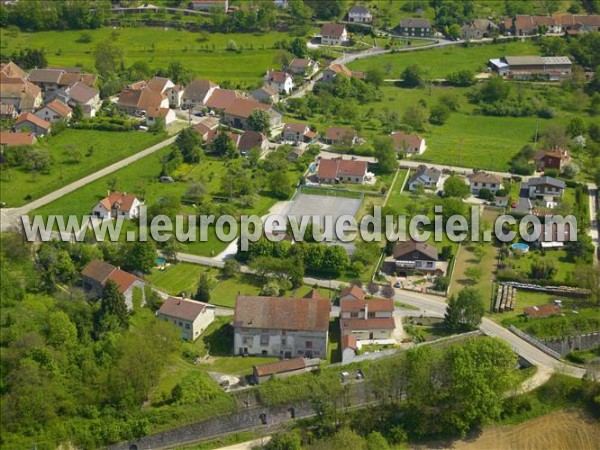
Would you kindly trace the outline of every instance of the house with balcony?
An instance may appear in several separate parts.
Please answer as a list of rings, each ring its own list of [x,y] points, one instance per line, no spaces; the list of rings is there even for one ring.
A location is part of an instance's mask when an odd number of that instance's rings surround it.
[[[434,245],[424,242],[418,242],[410,240],[398,244],[394,247],[392,253],[396,272],[401,273],[426,272],[438,275],[445,275],[447,268],[447,263],[439,261],[438,249]]]
[[[564,193],[566,186],[565,182],[548,176],[544,176],[542,177],[532,178],[525,182],[526,186],[521,186],[526,188],[530,199],[539,199],[547,201],[557,201],[561,199]]]

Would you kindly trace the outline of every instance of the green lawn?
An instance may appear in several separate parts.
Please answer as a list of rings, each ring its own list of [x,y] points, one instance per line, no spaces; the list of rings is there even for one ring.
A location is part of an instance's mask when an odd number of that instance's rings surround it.
[[[53,159],[53,164],[48,173],[33,173],[17,168],[8,168],[2,164],[0,171],[0,201],[6,202],[9,207],[19,206],[38,198],[105,167],[147,148],[164,139],[165,135],[157,135],[135,131],[127,132],[114,132],[90,130],[79,130],[67,129],[57,135],[45,138],[37,145],[48,150]],[[73,162],[67,155],[65,151],[68,146],[75,146],[81,154],[81,161]],[[102,188],[102,193],[106,192],[106,188]]]
[[[537,250],[530,249],[530,251],[524,255],[511,255],[508,260],[514,264],[514,268],[518,275],[524,277],[528,277],[531,267],[531,266],[536,259],[551,260],[555,262],[558,270],[553,279],[555,281],[567,281],[572,280],[576,265],[568,259],[567,251],[559,249],[548,250],[543,254]]]
[[[428,75],[432,78],[445,78],[449,73],[461,70],[480,71],[484,70],[489,59],[501,57],[507,55],[539,55],[539,48],[530,39],[523,42],[516,42],[480,45],[473,45],[469,47],[458,45],[446,48],[425,50],[407,53],[386,54],[353,62],[348,65],[352,70],[364,71],[370,68],[377,67],[388,70],[391,64],[392,71],[386,70],[386,78],[399,78],[403,70],[410,65],[417,64],[427,71]]]
[[[122,28],[115,30],[118,35],[116,41],[124,50],[126,66],[138,61],[147,62],[153,70],[164,69],[171,61],[179,61],[197,75],[219,82],[229,80],[249,86],[259,85],[265,70],[276,66],[274,59],[280,50],[273,48],[275,42],[293,37],[286,33],[272,32],[264,34],[236,33],[201,33],[161,28],[141,27],[139,28]],[[1,29],[2,53],[9,54],[16,50],[27,48],[45,48],[49,65],[64,66],[82,65],[86,70],[94,70],[94,48],[98,43],[108,39],[115,40],[110,36],[114,29],[107,27],[95,30],[85,30],[92,36],[92,42],[88,43],[77,42],[82,32],[77,30],[57,31],[48,31],[32,33],[21,32],[14,38],[5,29]],[[226,51],[229,40],[235,41],[241,52]]]
[[[178,295],[183,291],[189,296],[193,295],[196,291],[199,278],[202,273],[207,273],[212,277],[218,276],[218,270],[204,266],[180,262],[180,263],[169,265],[164,270],[154,269],[146,278],[153,286],[171,295]]]

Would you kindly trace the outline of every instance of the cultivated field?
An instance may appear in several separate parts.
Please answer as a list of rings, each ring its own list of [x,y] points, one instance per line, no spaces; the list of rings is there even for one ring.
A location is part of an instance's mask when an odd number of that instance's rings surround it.
[[[571,450],[575,449],[582,450],[597,450],[600,442],[600,426],[598,422],[581,412],[577,411],[561,411],[536,418],[518,425],[491,427],[484,429],[481,435],[468,440],[463,440],[453,443],[452,448],[459,450],[493,449],[498,450],[508,449],[531,450]]]

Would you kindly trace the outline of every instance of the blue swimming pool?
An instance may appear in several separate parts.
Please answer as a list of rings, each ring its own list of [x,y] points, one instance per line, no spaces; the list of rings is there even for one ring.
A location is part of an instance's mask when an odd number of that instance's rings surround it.
[[[511,249],[516,253],[518,253],[523,254],[528,252],[529,250],[529,245],[522,243],[516,243],[512,245],[511,244]]]
[[[165,263],[167,261],[163,258],[159,257],[158,259],[157,257],[155,261],[157,265],[161,265]]]

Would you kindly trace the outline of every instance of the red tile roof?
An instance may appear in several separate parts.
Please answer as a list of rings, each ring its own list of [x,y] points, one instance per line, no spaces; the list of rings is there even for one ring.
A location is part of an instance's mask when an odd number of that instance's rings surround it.
[[[283,130],[284,132],[305,133],[308,127],[306,124],[300,123],[286,123]]]
[[[225,108],[224,113],[230,115],[242,118],[247,118],[251,115],[254,110],[259,109],[263,110],[268,111],[273,107],[267,104],[261,103],[254,100],[238,98],[233,101],[229,106]]]
[[[217,84],[209,80],[203,79],[194,79],[186,86],[184,92],[184,96],[187,100],[198,101],[203,101],[206,95],[211,88],[218,88]]]
[[[205,104],[208,108],[213,109],[220,110],[224,110],[233,103],[236,99],[241,98],[241,95],[235,91],[231,90],[223,89],[215,89],[212,93],[208,99]]]
[[[130,211],[132,207],[134,202],[138,198],[133,194],[129,194],[118,192],[113,192],[109,194],[109,196],[104,198],[100,202],[104,208],[108,211],[112,209],[115,204],[119,204],[119,209],[122,211]]]
[[[490,183],[494,183],[498,184],[502,183],[502,178],[496,175],[481,171],[480,172],[476,172],[472,174],[469,178],[470,182]]]
[[[272,70],[267,72],[266,77],[267,81],[274,82],[280,84],[284,83],[285,82],[287,78],[291,78],[291,76],[286,72],[278,71],[274,71]]]
[[[158,315],[164,315],[175,318],[193,322],[195,319],[207,309],[207,305],[204,303],[192,300],[184,299],[176,297],[168,297],[157,312]]]
[[[395,259],[400,259],[407,258],[407,254],[409,261],[413,259],[412,254],[416,251],[420,252],[427,256],[433,260],[438,260],[438,251],[436,247],[432,245],[425,242],[418,242],[410,240],[405,242],[400,243],[394,247],[393,251],[393,255]]]
[[[107,280],[111,273],[115,271],[116,267],[108,263],[101,260],[92,260],[82,271],[81,273],[83,277],[89,278],[94,280],[103,285]]]
[[[0,132],[0,145],[13,146],[17,146],[32,145],[36,142],[36,138],[35,134],[31,133],[9,132]]]
[[[320,293],[317,289],[311,289],[308,293],[303,296],[303,298],[312,299],[327,300],[327,298]]]
[[[356,132],[354,129],[347,127],[331,127],[326,130],[325,137],[328,140],[335,140],[350,139],[356,136]]]
[[[67,117],[72,111],[72,109],[68,106],[57,99],[54,99],[49,103],[45,105],[45,106],[58,114],[63,117]]]
[[[352,71],[342,64],[332,64],[327,68],[338,74],[344,75],[345,76],[349,78],[352,77]]]
[[[265,376],[294,371],[301,370],[306,368],[306,362],[303,357],[298,357],[300,358],[289,359],[261,365],[254,366],[254,371],[256,375],[260,377]]]
[[[46,130],[50,129],[51,125],[50,123],[38,117],[33,114],[26,112],[28,113],[21,113],[17,119],[15,123],[17,125],[25,122],[29,122],[37,126]]]
[[[108,280],[112,281],[116,283],[120,292],[125,293],[135,282],[139,280],[136,276],[118,268],[108,276]]]
[[[366,294],[365,293],[361,288],[355,285],[351,285],[353,286],[343,289],[340,293],[340,297],[343,297],[347,295],[351,295],[358,299],[359,300],[364,300]]]
[[[147,116],[153,118],[166,118],[171,109],[164,107],[162,108],[149,108],[147,111]]]
[[[321,35],[324,36],[329,36],[338,37],[338,38],[342,36],[345,30],[345,25],[343,24],[329,23],[324,23],[321,29]]]
[[[326,299],[315,299],[280,297],[262,297],[238,296],[236,302],[233,326],[256,329],[269,329],[307,331],[317,331],[326,332],[329,328],[330,301]]]
[[[25,78],[26,72],[13,62],[9,61],[8,63],[4,63],[0,64],[0,71],[9,77],[14,78]]]
[[[319,166],[317,176],[320,179],[335,179],[341,176],[364,177],[367,172],[368,164],[366,161],[362,161],[342,160],[340,157],[335,159],[323,159],[319,162]]]
[[[394,141],[397,150],[402,150],[405,146],[409,148],[419,148],[423,140],[420,136],[413,134],[409,134],[402,131],[396,131],[391,133],[391,136]]]
[[[395,329],[395,322],[393,318],[370,318],[368,319],[340,319],[340,325],[342,330],[362,330],[385,329]]]
[[[266,136],[262,133],[256,131],[248,130],[241,135],[238,146],[240,150],[246,151],[255,148],[260,148],[266,140]]]
[[[374,299],[364,300],[343,299],[340,303],[340,312],[359,312],[368,308],[368,312],[393,312],[395,308],[393,299],[375,298]]]
[[[341,346],[342,350],[349,348],[356,350],[357,348],[357,342],[356,338],[353,334],[349,333],[349,334],[344,335],[341,340]]]

